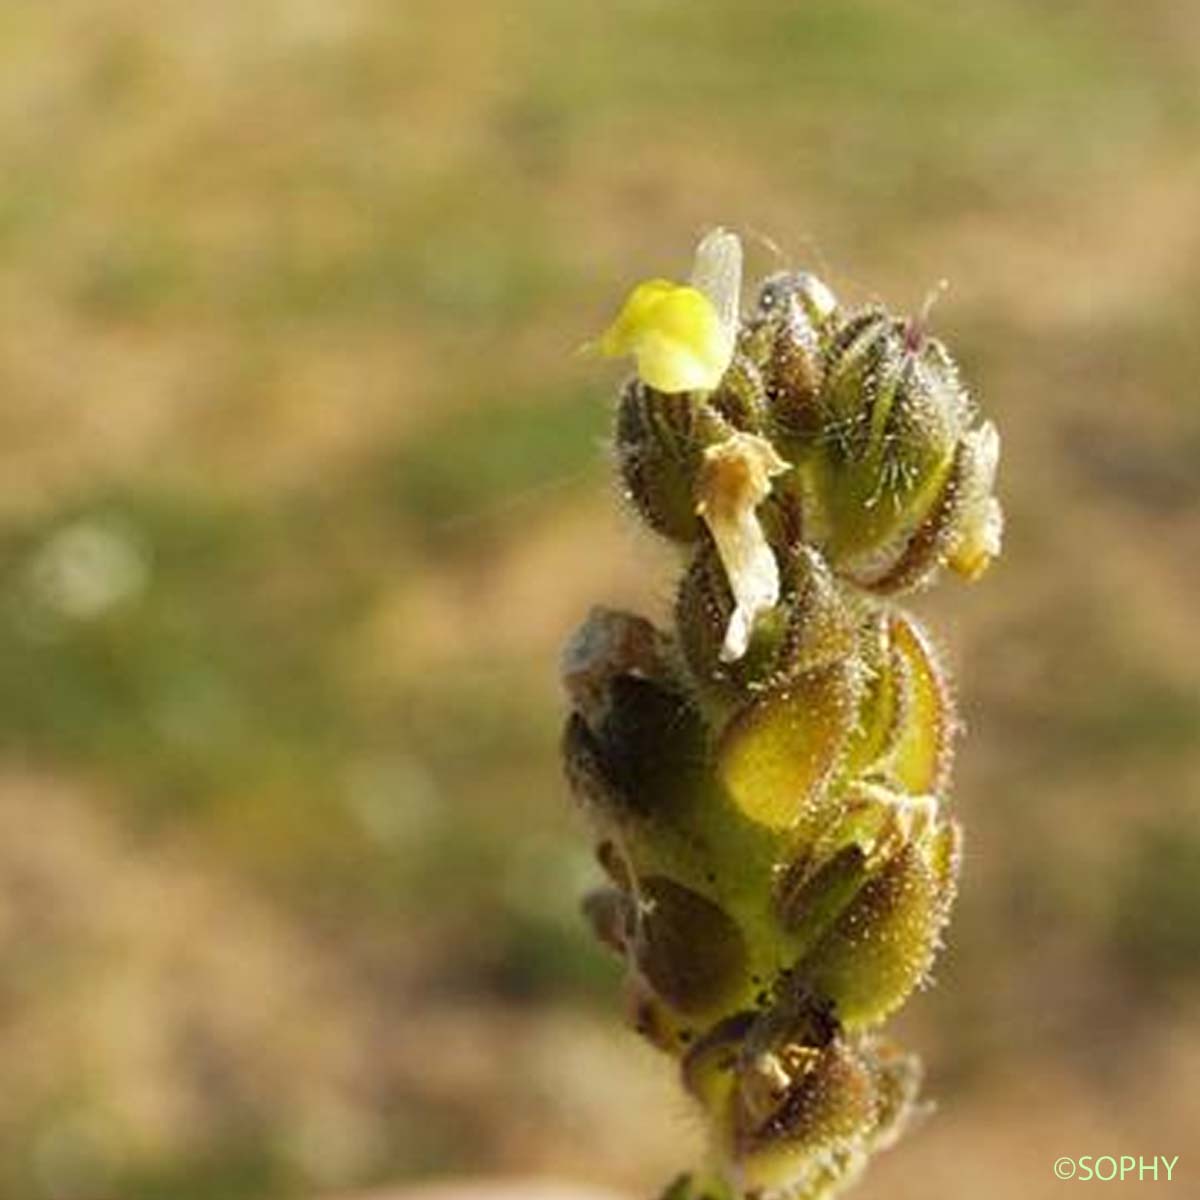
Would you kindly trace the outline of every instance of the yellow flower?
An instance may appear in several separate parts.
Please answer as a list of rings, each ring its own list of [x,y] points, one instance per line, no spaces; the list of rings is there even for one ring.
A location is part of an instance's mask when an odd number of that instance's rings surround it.
[[[741,243],[735,235],[719,229],[710,232],[698,246],[691,282],[685,285],[655,278],[635,286],[617,317],[599,341],[599,350],[610,357],[634,355],[639,377],[652,388],[665,393],[712,390],[718,386],[732,358],[736,339],[741,277]]]

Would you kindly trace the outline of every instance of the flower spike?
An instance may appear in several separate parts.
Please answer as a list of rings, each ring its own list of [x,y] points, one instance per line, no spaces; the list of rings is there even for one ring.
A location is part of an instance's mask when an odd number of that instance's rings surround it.
[[[638,377],[624,384],[616,411],[615,456],[623,491],[645,525],[675,545],[685,561],[669,633],[629,614],[596,609],[563,655],[563,679],[572,708],[562,740],[567,779],[595,834],[597,862],[607,878],[583,906],[594,933],[625,962],[629,1023],[679,1065],[683,1085],[705,1118],[710,1154],[705,1171],[677,1178],[660,1200],[833,1200],[919,1111],[920,1063],[884,1036],[879,1027],[927,979],[950,915],[961,858],[960,830],[947,805],[957,721],[951,684],[924,630],[895,599],[949,571],[973,581],[999,552],[1002,516],[994,491],[1000,436],[978,413],[945,346],[926,330],[928,311],[914,321],[876,305],[846,310],[820,280],[800,270],[770,275],[745,318],[741,317],[741,242],[720,228],[701,240],[689,284],[653,279],[634,289],[599,348],[635,357]]]

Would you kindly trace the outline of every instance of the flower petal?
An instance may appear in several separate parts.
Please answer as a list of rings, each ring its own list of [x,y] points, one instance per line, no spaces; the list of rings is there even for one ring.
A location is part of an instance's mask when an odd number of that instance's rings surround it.
[[[743,258],[741,242],[737,235],[718,227],[709,232],[701,241],[697,248],[690,283],[712,302],[725,335],[732,341],[736,338],[739,318]]]
[[[720,658],[724,661],[735,661],[745,654],[758,616],[778,603],[780,586],[778,565],[755,512],[771,490],[770,479],[788,468],[769,441],[759,436],[740,432],[705,451],[705,459],[698,486],[698,511],[709,527],[735,600]]]
[[[737,334],[741,281],[742,246],[737,236],[718,228],[706,236],[698,247],[691,284],[681,285],[662,279],[646,280],[633,289],[618,315],[598,343],[602,353],[611,356],[634,355],[639,377],[649,386],[664,393],[715,390],[732,360]]]
[[[970,455],[969,475],[963,499],[960,531],[949,558],[950,568],[971,582],[978,579],[1000,552],[1003,530],[1003,511],[993,492],[1000,451],[1000,440],[995,425],[989,421],[964,436],[964,445]]]

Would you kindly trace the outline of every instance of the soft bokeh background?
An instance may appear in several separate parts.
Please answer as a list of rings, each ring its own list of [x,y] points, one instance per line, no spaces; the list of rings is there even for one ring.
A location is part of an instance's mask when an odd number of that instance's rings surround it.
[[[665,610],[671,563],[614,503],[603,446],[619,369],[575,356],[637,277],[685,272],[695,236],[717,221],[774,239],[787,261],[820,268],[844,296],[914,307],[941,276],[953,284],[934,319],[1003,432],[1007,554],[977,589],[948,584],[922,603],[957,668],[968,722],[956,793],[969,836],[964,892],[936,988],[911,1003],[899,1031],[926,1055],[939,1114],[872,1169],[863,1200],[1036,1199],[1060,1194],[1050,1166],[1058,1155],[1180,1154],[1178,1195],[1200,1184],[1200,671],[1200,13],[1192,1],[582,0],[6,0],[0,10],[0,738],[0,1196],[56,1200],[315,1197],[458,1172],[556,1174],[647,1195],[691,1155],[699,1136],[667,1065],[616,1024],[616,967],[591,945],[574,908],[592,867],[558,774],[556,652],[569,627],[597,600]],[[762,242],[750,243],[755,273],[777,265]]]

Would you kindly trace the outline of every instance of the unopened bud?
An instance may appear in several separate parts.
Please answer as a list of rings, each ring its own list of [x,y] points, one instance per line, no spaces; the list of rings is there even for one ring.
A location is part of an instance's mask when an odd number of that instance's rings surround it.
[[[908,539],[936,501],[950,470],[955,447],[969,413],[968,403],[955,366],[942,344],[908,321],[895,318],[880,309],[869,309],[844,321],[833,338],[827,355],[827,375],[822,391],[823,419],[822,444],[813,462],[828,531],[828,551],[839,568],[870,576],[901,555]]]
[[[798,1195],[824,1175],[841,1154],[856,1160],[861,1154],[859,1143],[863,1132],[874,1125],[876,1106],[875,1084],[869,1066],[841,1039],[822,1049],[799,1047],[791,1071],[782,1068],[782,1055],[772,1056],[773,1071],[759,1079],[755,1070],[744,1073],[734,1103],[734,1142],[744,1184],[749,1188],[796,1187]]]
[[[681,647],[689,667],[699,681],[719,699],[744,702],[745,696],[780,686],[808,670],[845,660],[854,652],[856,637],[854,617],[826,563],[816,552],[801,544],[788,546],[780,557],[780,594],[775,606],[759,618],[746,654],[732,662],[722,656],[735,607],[726,572],[713,545],[700,545],[680,587],[676,610]]]
[[[953,896],[953,883],[941,877],[934,867],[926,846],[912,842],[866,884],[803,964],[804,976],[814,988],[831,999],[841,1021],[849,1029],[859,1029],[876,1024],[896,1009],[928,973]]]
[[[781,272],[766,279],[760,291],[757,306],[746,334],[747,350],[759,363],[769,396],[772,427],[790,449],[793,439],[810,439],[819,433],[820,409],[816,399],[825,374],[823,345],[838,304],[834,295],[822,281],[807,272]]]
[[[704,527],[696,511],[695,491],[705,449],[728,438],[734,429],[707,400],[692,394],[666,395],[635,379],[624,386],[618,410],[615,446],[617,464],[625,494],[641,516],[654,531],[673,540],[686,543],[699,537]]]

